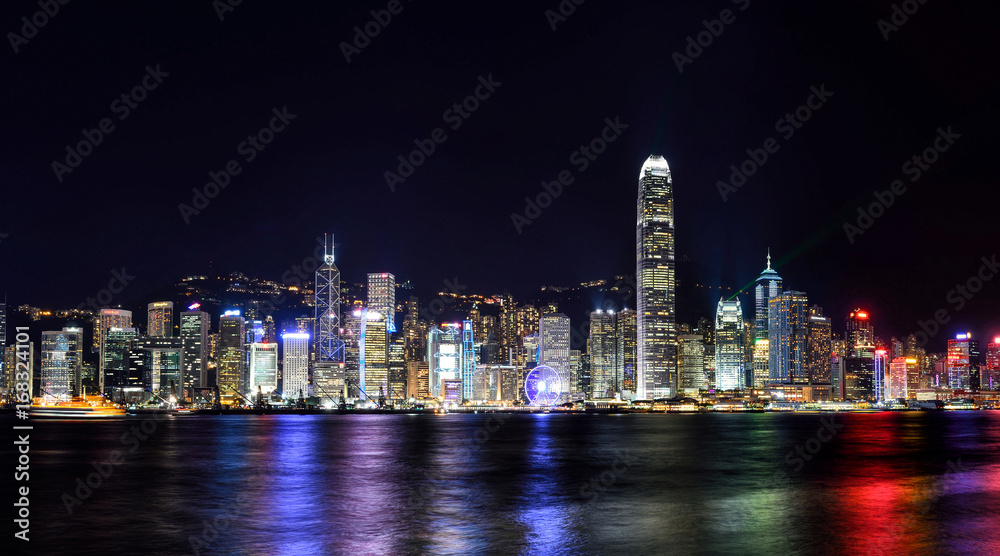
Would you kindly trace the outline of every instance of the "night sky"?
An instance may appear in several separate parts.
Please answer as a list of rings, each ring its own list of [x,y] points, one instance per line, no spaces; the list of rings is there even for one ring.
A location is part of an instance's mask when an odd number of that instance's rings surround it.
[[[878,336],[904,335],[942,308],[952,319],[928,347],[942,350],[945,336],[968,328],[982,338],[1000,333],[1000,278],[989,281],[960,309],[947,293],[979,272],[982,259],[1000,255],[995,152],[1000,121],[995,28],[1000,6],[929,0],[884,39],[878,20],[892,21],[893,3],[867,1],[771,4],[752,0],[701,2],[584,2],[562,21],[546,16],[559,2],[404,3],[365,47],[345,58],[344,48],[387,2],[244,2],[220,16],[210,0],[194,2],[68,3],[25,43],[8,35],[0,54],[3,76],[0,248],[0,288],[10,303],[73,308],[124,267],[137,278],[113,302],[128,305],[186,275],[236,271],[274,279],[309,255],[322,232],[336,233],[338,265],[347,281],[362,281],[367,272],[387,271],[430,290],[455,277],[473,292],[527,295],[545,284],[564,285],[635,272],[635,210],[638,169],[650,153],[666,156],[674,177],[678,256],[691,259],[678,295],[700,295],[690,283],[741,288],[762,271],[768,246],[787,288],[805,291],[843,330],[845,314],[856,304],[870,308]],[[519,234],[511,218],[565,169],[575,180]],[[771,137],[779,149],[725,202],[717,185]],[[186,223],[179,209],[232,159],[240,166],[227,187]],[[896,179],[907,189],[852,242],[843,228]],[[440,127],[446,138],[392,192],[384,175]],[[70,173],[52,169],[105,117],[115,126]],[[606,119],[621,121],[620,135],[582,171],[572,153],[601,135]],[[957,136],[915,182],[902,165],[929,147],[948,126]],[[2,30],[17,33],[39,9],[37,2],[9,1],[0,7]],[[274,108],[295,115],[262,151],[239,145],[272,121]],[[790,137],[774,124],[806,103],[813,87],[830,92],[820,101]],[[678,54],[722,16],[721,33],[678,71]],[[445,112],[491,78],[493,91],[463,120]],[[161,72],[143,100],[127,111],[120,97],[142,83],[150,67]]]

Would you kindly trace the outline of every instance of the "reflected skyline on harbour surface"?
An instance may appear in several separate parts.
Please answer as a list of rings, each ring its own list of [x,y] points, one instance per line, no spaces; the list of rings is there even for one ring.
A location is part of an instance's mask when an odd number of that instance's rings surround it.
[[[1000,552],[1000,462],[1000,412],[946,413],[679,415],[507,415],[476,437],[490,415],[235,416],[168,418],[69,516],[60,499],[88,469],[89,462],[121,447],[120,437],[137,420],[36,423],[31,447],[38,474],[33,476],[33,547],[48,553],[98,545],[109,554],[141,549],[148,554],[192,553],[192,538],[201,554],[463,554],[859,553],[967,554]],[[785,458],[814,436],[822,418],[832,418],[844,428],[797,471]],[[775,472],[787,472],[787,480],[774,481]]]

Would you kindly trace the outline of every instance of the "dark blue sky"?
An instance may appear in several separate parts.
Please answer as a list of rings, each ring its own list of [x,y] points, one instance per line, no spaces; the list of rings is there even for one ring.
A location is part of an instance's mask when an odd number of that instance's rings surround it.
[[[342,49],[386,2],[244,2],[220,19],[210,1],[148,4],[66,4],[25,43],[8,36],[0,55],[4,78],[4,112],[0,170],[4,196],[0,243],[0,286],[12,303],[72,306],[106,286],[113,269],[125,268],[137,278],[114,302],[128,303],[186,274],[237,271],[276,279],[311,253],[313,238],[326,231],[337,234],[339,264],[346,280],[360,280],[369,271],[389,271],[429,289],[457,276],[474,291],[529,293],[542,284],[567,284],[634,271],[635,200],[638,169],[651,152],[667,157],[675,183],[678,253],[690,258],[694,281],[740,287],[757,276],[769,246],[787,287],[805,291],[835,318],[835,330],[856,303],[871,308],[877,329],[901,335],[943,308],[953,317],[944,332],[970,328],[984,336],[1000,332],[1000,280],[990,281],[960,309],[947,292],[976,274],[983,258],[998,254],[998,192],[993,164],[998,120],[994,6],[927,2],[885,39],[877,21],[892,17],[892,1],[781,5],[756,1],[584,3],[552,29],[545,11],[559,9],[556,0],[531,4],[407,2],[347,63]],[[899,178],[908,188],[852,244],[842,226]],[[240,165],[227,187],[186,224],[178,208],[232,159]],[[405,182],[390,190],[383,176],[439,127],[447,136]],[[717,184],[772,137],[778,149],[725,203]],[[574,179],[520,234],[510,219],[565,169]],[[107,117],[115,126],[77,167],[58,180],[52,166]],[[961,136],[913,181],[902,165],[929,147],[947,126]],[[581,171],[573,152],[597,138],[614,117],[628,127]],[[2,30],[15,33],[40,9],[35,2],[15,1],[0,7]],[[262,151],[240,145],[284,108],[294,116]],[[471,95],[490,74],[498,84],[458,126],[446,110]],[[807,102],[814,86],[832,92],[796,129],[775,123]],[[142,83],[148,67],[160,68],[161,81],[127,112],[115,100]],[[704,19],[719,34],[679,71],[675,60],[705,28]]]

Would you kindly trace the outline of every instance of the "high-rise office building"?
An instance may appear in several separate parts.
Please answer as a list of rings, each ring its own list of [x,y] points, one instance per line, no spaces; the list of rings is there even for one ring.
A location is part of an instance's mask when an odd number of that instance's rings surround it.
[[[443,380],[460,380],[462,349],[461,324],[442,324],[440,328],[435,326],[430,330],[427,343],[428,349],[427,359],[429,366],[430,396],[437,398],[443,396],[442,386]]]
[[[471,320],[465,320],[462,324],[462,359],[461,378],[463,385],[462,399],[473,399],[474,393],[474,375],[476,367],[478,363],[476,354],[473,324]]]
[[[237,404],[248,394],[245,379],[245,340],[246,336],[245,321],[238,311],[228,311],[220,318],[219,335],[219,351],[217,371],[220,400],[222,404],[227,405]]]
[[[641,166],[638,185],[636,240],[637,256],[637,356],[636,398],[670,397],[676,389],[677,348],[676,342],[674,205],[671,174],[666,160],[662,156],[652,155]]]
[[[278,341],[276,326],[272,315],[267,315],[263,322],[264,335],[263,336],[263,342],[268,343],[277,343],[277,339]]]
[[[752,357],[753,371],[753,380],[752,387],[758,389],[764,389],[770,382],[769,366],[770,348],[770,341],[767,339],[758,339],[755,340]]]
[[[129,371],[129,354],[133,347],[133,341],[137,336],[137,329],[129,327],[111,327],[103,332],[101,355],[102,372],[101,391],[107,396],[113,396],[114,391],[126,388],[140,386],[139,381],[131,379],[139,377],[131,377]]]
[[[978,390],[980,385],[979,368],[979,351],[978,340],[973,340],[970,333],[962,333],[957,335],[955,339],[949,339],[947,349],[947,377],[948,387],[955,389]]]
[[[778,296],[782,293],[783,280],[771,266],[771,257],[768,250],[766,267],[756,279],[755,292],[754,346],[752,363],[753,373],[753,380],[752,387],[757,388],[764,388],[770,379],[769,362],[769,322],[770,300]]]
[[[332,376],[345,360],[344,343],[340,337],[340,330],[345,326],[341,321],[341,279],[340,272],[334,261],[334,246],[331,238],[330,244],[324,244],[324,263],[315,271],[315,309],[314,313],[315,325],[314,337],[316,342],[315,357],[317,368],[323,363],[329,363],[324,368],[324,373]]]
[[[892,360],[889,366],[889,380],[888,378],[889,389],[888,398],[896,399],[900,398],[907,399],[915,399],[916,395],[916,391],[919,387],[920,373],[916,358],[902,356]]]
[[[846,338],[850,354],[857,357],[865,357],[874,351],[874,337],[869,312],[858,307],[849,314],[847,322]]]
[[[616,319],[617,349],[616,373],[620,377],[623,398],[632,398],[636,390],[637,346],[637,318],[636,311],[631,309],[625,309],[617,313]],[[588,370],[588,376],[591,371]]]
[[[262,394],[266,402],[277,388],[278,366],[278,345],[259,342],[250,345],[250,394],[249,398],[255,400],[258,394]]]
[[[364,393],[360,396],[369,401],[374,401],[387,394],[388,386],[388,336],[386,332],[387,322],[384,315],[377,311],[365,308],[361,320],[362,327],[359,339],[359,391]]]
[[[590,313],[590,325],[588,341],[588,351],[590,358],[590,373],[591,391],[588,397],[595,398],[605,398],[621,391],[621,384],[617,375],[618,362],[617,329],[614,311],[598,309]]]
[[[409,398],[421,399],[430,397],[429,380],[429,366],[427,361],[409,361],[405,363],[407,369],[406,396]]]
[[[988,343],[984,369],[982,375],[982,380],[981,389],[995,391],[1000,390],[1000,337],[995,337],[992,343]]]
[[[678,335],[678,393],[689,396],[698,395],[700,390],[707,387],[705,372],[705,348],[703,336],[694,334]]]
[[[404,357],[407,362],[416,361],[422,361],[426,356],[426,350],[427,328],[426,323],[421,322],[419,315],[419,299],[415,296],[410,296],[406,304],[406,312],[403,323],[404,351]]]
[[[831,384],[832,344],[832,326],[831,319],[823,316],[821,307],[814,305],[810,309],[809,319],[807,324],[808,330],[808,336],[807,375],[809,384]]]
[[[547,365],[557,372],[560,378],[562,391],[558,403],[568,402],[572,388],[570,377],[570,363],[569,359],[570,343],[570,318],[563,313],[550,313],[541,315],[539,323],[539,354],[538,359],[539,365]]]
[[[776,297],[769,300],[769,370],[771,383],[790,384],[808,384],[807,347],[809,310],[806,294],[799,291],[787,291]]]
[[[395,318],[395,279],[393,273],[369,273],[367,289],[367,308],[382,315],[386,322],[387,333],[396,333]]]
[[[876,401],[884,401],[888,390],[887,379],[889,375],[889,370],[887,369],[888,349],[876,349],[873,364],[873,376],[872,399]]]
[[[3,351],[4,367],[7,371],[3,378],[2,387],[8,392],[14,392],[16,388],[16,383],[22,381],[16,380],[18,372],[27,372],[28,376],[26,381],[29,386],[29,399],[39,394],[35,385],[36,370],[34,342],[30,341],[10,345]],[[28,369],[18,368],[18,363],[26,363]]]
[[[103,341],[104,332],[111,327],[126,328],[132,327],[132,312],[127,310],[115,309],[101,309],[98,313],[94,315],[94,323],[92,352],[100,352]],[[103,359],[103,355],[99,358]]]
[[[173,336],[173,302],[168,301],[152,302],[147,305],[147,337],[169,337]]]
[[[720,298],[717,307],[715,326],[715,388],[719,390],[730,390],[741,389],[745,387],[744,356],[744,339],[745,329],[743,319],[741,303],[738,297],[733,300],[727,301]]]
[[[570,369],[570,379],[571,383],[569,387],[569,394],[571,402],[588,397],[589,391],[581,388],[581,378],[583,374],[583,353],[579,350],[575,350],[571,349],[569,353]]]
[[[75,331],[68,331],[64,329],[60,331],[42,331],[42,356],[40,374],[40,397],[49,400],[68,400],[73,396],[74,386],[81,372],[81,345],[82,337]]]
[[[143,385],[164,398],[169,400],[172,395],[177,399],[183,398],[182,385],[181,360],[182,342],[179,337],[147,337],[137,338],[134,343],[135,349],[144,353],[144,368],[142,378]]]
[[[388,342],[388,390],[386,394],[387,399],[392,400],[398,400],[405,397],[406,393],[407,372],[406,368],[405,351],[405,337],[401,334],[390,335]]]
[[[183,388],[200,388],[208,386],[207,368],[208,360],[208,333],[210,321],[209,314],[192,305],[193,309],[180,313],[180,337],[182,341],[182,351],[181,355]]]
[[[360,339],[364,320],[367,316],[366,310],[357,308],[344,313],[343,327],[340,331],[340,338],[343,342],[344,364],[344,379],[347,393],[347,397],[361,397],[358,389],[361,357],[360,348]]]
[[[286,333],[281,336],[283,343],[282,395],[285,400],[297,401],[300,397],[304,398],[308,396],[308,372],[310,335],[306,333]]]

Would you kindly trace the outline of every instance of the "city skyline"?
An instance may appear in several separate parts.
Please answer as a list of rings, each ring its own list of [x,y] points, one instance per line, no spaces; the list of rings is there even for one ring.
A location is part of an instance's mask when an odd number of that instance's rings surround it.
[[[1000,543],[1000,189],[994,162],[1000,118],[1000,49],[994,37],[1000,4],[902,0],[795,3],[674,0],[433,3],[405,0],[104,3],[26,0],[0,3],[4,92],[0,168],[0,420],[7,424],[15,487],[7,492],[16,553],[306,554],[999,554]]]

